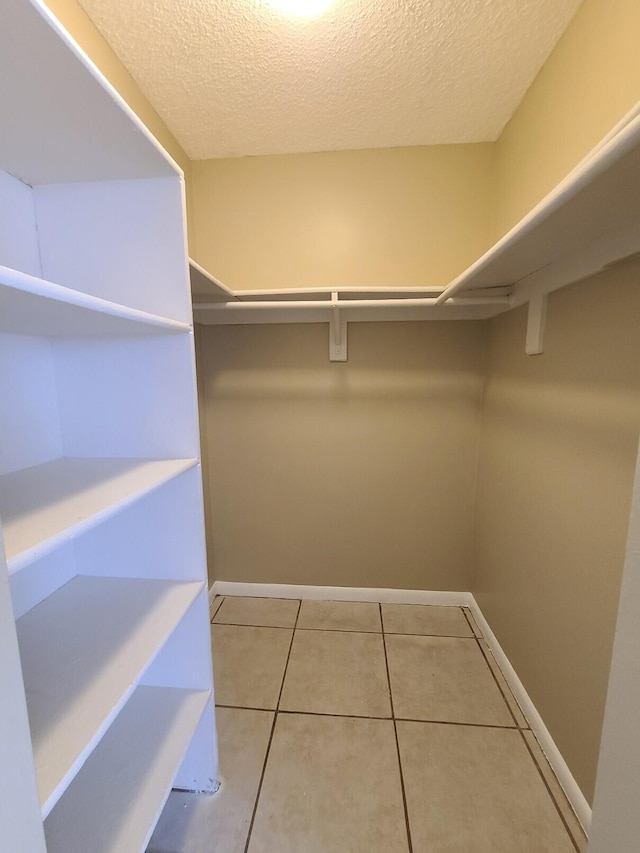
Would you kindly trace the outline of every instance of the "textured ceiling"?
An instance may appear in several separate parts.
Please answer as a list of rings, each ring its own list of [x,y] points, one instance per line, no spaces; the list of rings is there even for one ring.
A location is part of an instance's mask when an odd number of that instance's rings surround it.
[[[290,18],[272,8],[266,0],[79,0],[192,160],[247,155],[485,141],[496,139],[580,5],[581,0],[336,0],[330,9],[317,19]]]

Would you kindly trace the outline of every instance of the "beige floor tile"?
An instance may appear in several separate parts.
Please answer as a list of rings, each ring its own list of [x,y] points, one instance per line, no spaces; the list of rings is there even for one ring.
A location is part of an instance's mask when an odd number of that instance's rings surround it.
[[[249,853],[407,853],[408,848],[394,731],[392,721],[280,714],[277,721],[249,847]]]
[[[370,633],[353,633],[305,630],[296,632],[292,648],[280,704],[280,708],[287,710],[334,714],[389,717],[391,713],[382,635]]]
[[[573,845],[518,731],[464,726],[398,722],[398,733],[412,839],[414,853],[544,853],[575,853]]]
[[[479,640],[484,651],[485,656],[494,675],[499,684],[519,728],[529,728],[528,722],[516,700],[505,678],[488,646],[484,640]]]
[[[300,602],[296,600],[244,597],[234,597],[226,596],[223,604],[217,612],[213,620],[214,624],[228,624],[269,627],[293,628],[295,624]]]
[[[461,608],[445,606],[382,604],[382,615],[385,633],[462,637],[471,637],[473,634]]]
[[[477,643],[472,639],[387,635],[386,642],[394,709],[397,718],[471,723],[487,725],[514,726],[513,719]]]
[[[302,604],[298,621],[298,628],[303,629],[338,630],[368,632],[381,632],[381,627],[379,607],[378,603],[358,602],[326,601],[316,601],[304,600]]]
[[[211,625],[216,704],[265,709],[275,709],[281,686],[293,632],[289,629],[220,625]]]
[[[243,853],[272,725],[273,712],[219,708],[216,713],[220,751],[220,789],[215,796],[202,796],[174,791],[170,796],[150,842],[147,853]]]
[[[546,781],[580,852],[586,853],[588,841],[585,834],[557,779],[535,737],[531,731],[527,731],[523,734]]]

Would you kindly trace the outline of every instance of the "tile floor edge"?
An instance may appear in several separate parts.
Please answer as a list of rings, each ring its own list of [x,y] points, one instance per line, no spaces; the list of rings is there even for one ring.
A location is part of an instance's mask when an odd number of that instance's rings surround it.
[[[469,594],[471,601],[469,605],[472,614],[482,634],[505,678],[509,687],[523,711],[539,744],[568,799],[584,831],[588,834],[591,823],[592,810],[538,711],[483,614],[473,595]]]
[[[308,600],[326,600],[399,604],[413,604],[469,607],[510,688],[521,707],[537,739],[584,830],[588,834],[591,822],[591,808],[540,715],[483,614],[472,593],[461,591],[438,591],[401,589],[250,583],[216,580],[209,590],[210,601],[216,595],[243,596]]]

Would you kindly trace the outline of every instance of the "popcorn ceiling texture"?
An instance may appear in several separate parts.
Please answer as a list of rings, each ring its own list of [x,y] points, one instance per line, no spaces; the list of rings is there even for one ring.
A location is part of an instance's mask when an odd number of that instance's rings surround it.
[[[288,17],[259,0],[79,0],[174,135],[192,159],[399,146],[492,141],[497,138],[580,5],[581,0],[339,0],[321,17],[310,20]]]

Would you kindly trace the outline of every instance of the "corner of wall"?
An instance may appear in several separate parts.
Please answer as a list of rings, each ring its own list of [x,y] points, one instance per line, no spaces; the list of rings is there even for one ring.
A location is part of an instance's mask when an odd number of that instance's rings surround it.
[[[472,559],[470,592],[475,595],[478,569],[477,524],[477,511],[481,465],[482,448],[485,423],[485,399],[487,386],[489,379],[489,365],[488,354],[491,331],[491,318],[482,323],[483,334],[482,365],[483,380],[480,397],[479,416],[476,444],[476,455],[474,485],[474,495],[472,517]]]

